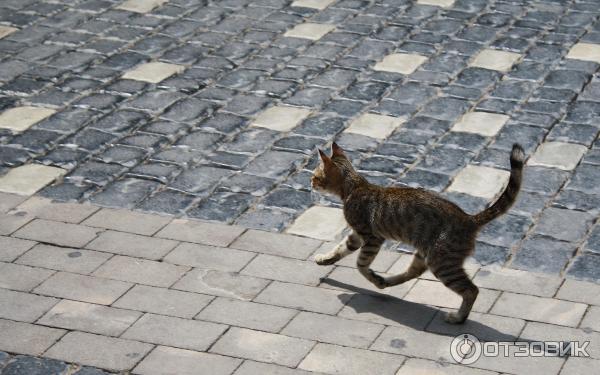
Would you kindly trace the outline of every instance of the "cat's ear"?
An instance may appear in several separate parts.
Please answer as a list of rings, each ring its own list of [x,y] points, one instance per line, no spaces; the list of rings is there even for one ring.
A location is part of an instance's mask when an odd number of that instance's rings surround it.
[[[331,161],[330,157],[329,157],[320,149],[318,149],[319,154],[323,162],[326,164],[330,163]]]
[[[336,143],[334,141],[331,145],[331,156],[339,155],[341,156],[345,156],[344,154],[344,150]]]
[[[332,152],[332,156],[338,155],[341,156],[345,156],[343,150],[337,143],[333,142],[331,148]]]

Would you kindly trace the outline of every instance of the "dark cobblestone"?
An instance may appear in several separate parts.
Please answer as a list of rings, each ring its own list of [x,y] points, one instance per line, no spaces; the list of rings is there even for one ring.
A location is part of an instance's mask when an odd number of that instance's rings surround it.
[[[600,256],[593,254],[584,254],[576,257],[571,265],[567,271],[567,276],[594,282],[600,279]]]
[[[6,365],[2,371],[2,374],[9,375],[16,375],[27,374],[36,375],[59,374],[65,372],[69,366],[63,362],[51,359],[31,357],[29,356],[22,356],[20,355],[15,357],[8,363]]]
[[[560,273],[565,267],[575,250],[575,246],[571,244],[540,236],[535,236],[526,240],[518,251],[512,262],[512,267],[530,271],[548,273],[556,275]]]

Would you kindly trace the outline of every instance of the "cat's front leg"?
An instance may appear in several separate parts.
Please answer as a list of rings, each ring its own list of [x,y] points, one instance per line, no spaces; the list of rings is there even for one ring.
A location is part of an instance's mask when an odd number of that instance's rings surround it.
[[[373,236],[365,237],[365,243],[361,248],[357,261],[357,267],[360,273],[378,288],[381,289],[385,288],[389,286],[384,278],[371,269],[370,266],[378,253],[385,239]]]
[[[362,240],[360,236],[354,232],[353,232],[343,241],[339,244],[331,251],[325,254],[317,254],[315,257],[315,262],[319,265],[331,265],[335,263],[341,259],[355,251],[362,246]]]

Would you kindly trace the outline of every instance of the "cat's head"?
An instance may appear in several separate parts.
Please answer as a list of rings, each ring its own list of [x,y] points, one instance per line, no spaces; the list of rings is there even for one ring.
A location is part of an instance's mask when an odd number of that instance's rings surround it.
[[[334,142],[331,147],[331,157],[320,149],[318,151],[322,162],[314,169],[311,181],[312,189],[332,193],[339,195],[341,191],[344,180],[343,172],[340,166],[344,164],[350,164],[341,147],[340,147]]]

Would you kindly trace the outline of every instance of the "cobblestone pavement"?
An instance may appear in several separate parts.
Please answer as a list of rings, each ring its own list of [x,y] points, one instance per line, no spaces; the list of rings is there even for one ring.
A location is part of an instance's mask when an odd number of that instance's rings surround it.
[[[216,223],[106,208],[84,204],[56,203],[40,198],[0,194],[0,372],[4,375],[72,374],[83,375],[112,373],[200,375],[306,374],[311,373],[376,375],[443,374],[457,375],[540,374],[580,375],[596,373],[600,362],[600,284],[469,262],[467,269],[481,289],[469,321],[461,327],[444,323],[444,312],[459,307],[459,298],[428,274],[400,286],[378,291],[354,269],[355,259],[345,259],[336,266],[318,267],[312,259],[314,254],[328,252],[335,242]],[[589,342],[589,357],[505,358],[483,357],[469,366],[456,364],[450,356],[450,343],[457,334],[467,332],[485,341],[546,340]],[[388,251],[381,252],[372,267],[380,273],[395,274],[405,269],[411,255]],[[335,237],[337,226],[322,226],[318,235]]]
[[[0,191],[32,194],[54,180],[38,194],[62,201],[88,201],[100,205],[172,214],[270,230],[305,234],[314,218],[339,218],[339,202],[310,194],[309,175],[317,160],[315,148],[335,140],[348,150],[358,168],[379,184],[420,186],[440,192],[471,213],[480,210],[497,195],[507,178],[508,150],[515,140],[523,144],[529,156],[522,195],[510,213],[486,227],[479,237],[477,258],[480,262],[506,264],[513,268],[594,281],[600,280],[600,227],[597,222],[600,203],[600,159],[598,135],[600,124],[600,9],[597,1],[361,0],[256,0],[205,1],[201,0],[105,0],[75,1],[3,0],[0,7]]]

